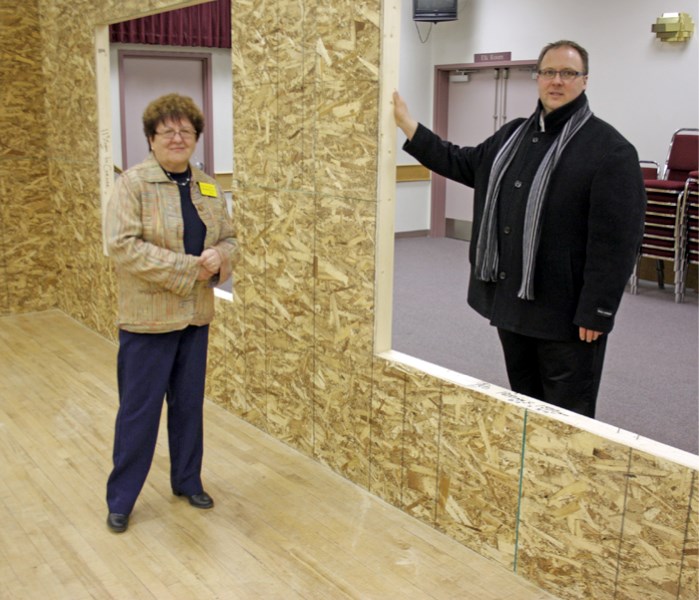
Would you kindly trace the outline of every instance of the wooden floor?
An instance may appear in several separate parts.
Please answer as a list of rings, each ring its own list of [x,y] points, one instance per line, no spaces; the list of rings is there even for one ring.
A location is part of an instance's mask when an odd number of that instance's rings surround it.
[[[199,511],[170,494],[166,437],[163,426],[153,466],[125,534],[111,534],[106,527],[105,482],[110,468],[112,435],[117,402],[115,375],[116,347],[58,311],[0,318],[0,596],[1,600],[167,599],[364,599],[541,600],[553,597],[380,500],[208,401],[205,406],[205,487],[217,501],[213,511]]]

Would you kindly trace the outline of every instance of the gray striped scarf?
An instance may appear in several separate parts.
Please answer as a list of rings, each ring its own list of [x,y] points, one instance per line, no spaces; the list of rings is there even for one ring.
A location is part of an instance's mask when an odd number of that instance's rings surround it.
[[[584,105],[571,115],[539,166],[532,183],[528,196],[524,222],[522,259],[523,267],[521,286],[518,292],[518,297],[527,300],[533,300],[534,264],[540,236],[541,212],[551,176],[566,145],[592,115],[587,100]],[[496,281],[498,273],[497,204],[499,197],[502,180],[522,141],[525,133],[539,116],[538,110],[533,115],[518,127],[501,148],[495,158],[491,169],[477,245],[475,270],[476,278],[482,281]]]

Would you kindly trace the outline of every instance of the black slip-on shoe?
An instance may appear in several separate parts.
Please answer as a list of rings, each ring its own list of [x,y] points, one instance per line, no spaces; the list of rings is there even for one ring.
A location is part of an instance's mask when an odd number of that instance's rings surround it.
[[[107,519],[107,524],[110,530],[115,533],[121,533],[127,530],[128,527],[129,515],[122,514],[118,513],[113,513],[109,512]]]
[[[209,509],[214,506],[214,502],[211,496],[203,490],[200,494],[186,495],[180,492],[173,492],[175,496],[182,496],[186,497],[191,505],[197,508],[204,509]]]

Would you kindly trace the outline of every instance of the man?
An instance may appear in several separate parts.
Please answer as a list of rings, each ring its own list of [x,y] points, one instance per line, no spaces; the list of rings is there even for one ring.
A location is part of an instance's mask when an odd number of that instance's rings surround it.
[[[615,129],[591,113],[585,92],[588,78],[588,53],[575,42],[563,40],[544,46],[537,61],[539,101],[532,117],[511,121],[477,147],[460,147],[445,141],[414,120],[399,93],[394,93],[395,121],[408,138],[403,148],[432,171],[474,188],[474,236],[470,244],[471,271],[467,303],[498,329],[509,379],[512,390],[594,418],[607,335],[611,331],[625,285],[631,273],[642,236],[646,200],[637,152]]]

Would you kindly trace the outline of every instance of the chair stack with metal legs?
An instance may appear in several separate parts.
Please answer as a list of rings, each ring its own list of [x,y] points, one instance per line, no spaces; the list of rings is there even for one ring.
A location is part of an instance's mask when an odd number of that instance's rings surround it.
[[[693,265],[699,265],[699,171],[692,171],[686,181],[683,196],[683,210],[684,218],[683,231],[685,238],[685,259],[682,266],[682,285],[680,302],[684,297],[686,281],[688,270]]]
[[[682,302],[685,283],[687,238],[684,232],[686,225],[684,197],[689,173],[699,168],[699,129],[681,128],[673,134],[666,162],[660,178],[643,178],[648,200],[645,218],[645,228],[639,258],[646,257],[656,259],[658,286],[664,288],[664,262],[673,262],[675,302]],[[630,281],[632,293],[638,293],[638,260]]]

